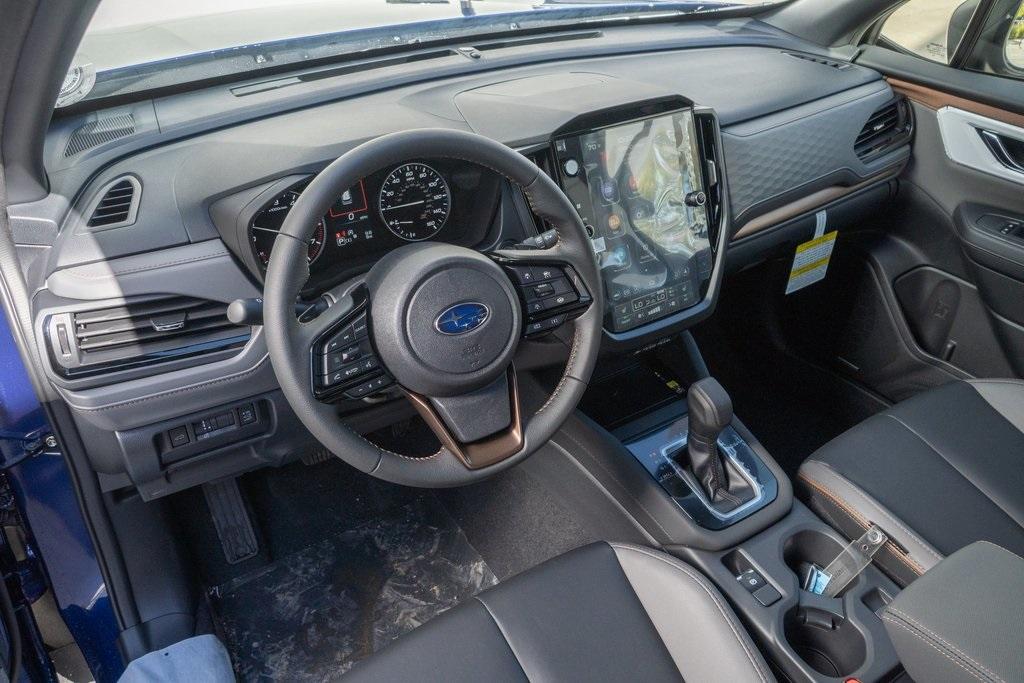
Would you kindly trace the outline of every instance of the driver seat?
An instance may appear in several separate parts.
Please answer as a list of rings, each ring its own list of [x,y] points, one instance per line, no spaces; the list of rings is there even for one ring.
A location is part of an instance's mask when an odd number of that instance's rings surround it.
[[[764,660],[718,591],[693,568],[665,554],[638,546],[598,542],[561,555],[483,593],[404,636],[374,656],[355,665],[348,675],[352,680],[481,681],[623,681],[774,681]]]

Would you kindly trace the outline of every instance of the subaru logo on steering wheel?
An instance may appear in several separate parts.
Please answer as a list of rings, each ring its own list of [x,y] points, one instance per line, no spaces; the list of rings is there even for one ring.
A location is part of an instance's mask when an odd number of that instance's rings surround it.
[[[441,333],[447,335],[461,335],[479,327],[489,318],[490,312],[486,305],[476,302],[466,302],[451,306],[442,311],[435,321],[435,328]]]

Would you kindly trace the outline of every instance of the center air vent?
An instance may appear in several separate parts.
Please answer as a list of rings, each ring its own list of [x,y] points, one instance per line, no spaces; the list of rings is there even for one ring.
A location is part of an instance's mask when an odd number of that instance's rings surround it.
[[[53,316],[48,323],[51,352],[65,376],[80,376],[149,365],[187,357],[208,354],[242,345],[249,337],[249,329],[232,324],[226,317],[227,304],[189,297],[172,297],[125,305]]]
[[[908,142],[912,131],[912,121],[907,101],[901,97],[875,111],[865,124],[856,139],[854,150],[858,158],[865,162],[876,158],[891,150]]]
[[[135,222],[141,193],[141,186],[138,180],[132,176],[124,176],[107,185],[101,193],[100,198],[92,210],[87,224],[90,228],[99,229],[107,229],[126,226]]]

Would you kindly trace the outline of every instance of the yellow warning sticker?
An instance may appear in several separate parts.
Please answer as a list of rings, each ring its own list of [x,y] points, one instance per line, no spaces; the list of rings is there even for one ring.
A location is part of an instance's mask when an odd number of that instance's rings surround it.
[[[832,231],[812,239],[797,246],[786,289],[787,295],[825,278],[838,232]]]

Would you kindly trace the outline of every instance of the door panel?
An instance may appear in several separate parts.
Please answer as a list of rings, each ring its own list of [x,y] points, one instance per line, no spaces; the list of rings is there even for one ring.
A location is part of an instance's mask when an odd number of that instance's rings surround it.
[[[965,71],[873,46],[866,49],[859,62],[882,71],[894,89],[910,99],[916,120],[912,161],[900,179],[900,189],[892,214],[885,220],[886,236],[866,248],[865,258],[883,273],[883,285],[897,303],[893,312],[909,330],[918,356],[944,372],[931,375],[936,383],[960,374],[977,377],[1024,376],[1024,172],[1012,165],[1024,157],[1024,82]],[[920,388],[921,375],[906,378],[906,386],[889,374],[886,386],[872,386],[885,395],[906,395]],[[896,264],[885,253],[895,242],[903,245],[899,252],[912,255]]]

